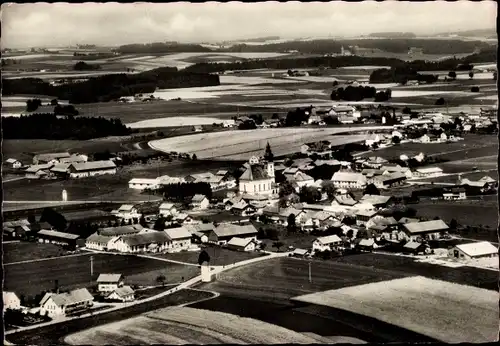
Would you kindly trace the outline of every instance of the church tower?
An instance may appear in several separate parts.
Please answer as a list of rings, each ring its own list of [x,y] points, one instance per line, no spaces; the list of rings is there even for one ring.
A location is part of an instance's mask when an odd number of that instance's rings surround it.
[[[268,161],[267,164],[267,173],[269,177],[275,178],[274,166],[274,162],[272,161]]]

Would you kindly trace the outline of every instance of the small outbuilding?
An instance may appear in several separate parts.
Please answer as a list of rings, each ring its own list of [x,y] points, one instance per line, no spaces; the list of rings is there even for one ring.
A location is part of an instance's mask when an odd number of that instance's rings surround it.
[[[481,241],[483,242],[479,242],[457,245],[449,250],[449,257],[469,260],[472,259],[485,258],[498,257],[498,248],[492,244],[486,241]]]
[[[255,249],[255,242],[253,238],[245,238],[233,237],[227,244],[227,248],[232,250],[241,251],[247,252],[256,250]]]

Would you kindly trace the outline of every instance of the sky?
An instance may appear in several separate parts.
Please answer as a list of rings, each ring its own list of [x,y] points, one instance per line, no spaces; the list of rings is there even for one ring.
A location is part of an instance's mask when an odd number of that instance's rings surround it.
[[[364,35],[374,32],[413,32],[417,34],[428,34],[453,31],[495,28],[496,22],[496,1],[470,2],[466,1],[450,2],[439,1],[425,2],[366,1],[357,3],[337,1],[328,3],[272,2],[256,3],[226,2],[189,3],[183,2],[165,4],[143,3],[124,4],[114,3],[95,3],[73,4],[64,3],[2,4],[1,14],[2,24],[2,47],[15,48],[44,47],[56,47],[80,44],[91,44],[115,46],[124,44],[172,41],[185,42],[215,42],[269,36],[277,36],[288,39],[308,37],[349,36]]]

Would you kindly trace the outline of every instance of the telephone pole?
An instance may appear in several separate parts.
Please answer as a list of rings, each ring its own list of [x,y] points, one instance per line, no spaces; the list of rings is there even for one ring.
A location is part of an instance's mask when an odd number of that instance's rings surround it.
[[[311,266],[311,262],[308,262],[309,272],[309,282],[312,283],[312,279]]]
[[[91,276],[91,280],[92,282],[93,274],[93,256],[90,256],[90,268]]]

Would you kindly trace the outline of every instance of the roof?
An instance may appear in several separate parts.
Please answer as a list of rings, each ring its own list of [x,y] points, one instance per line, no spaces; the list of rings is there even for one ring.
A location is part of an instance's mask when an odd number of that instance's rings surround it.
[[[320,212],[315,213],[312,218],[322,221],[335,217],[333,215],[327,212],[323,211],[318,211]]]
[[[396,180],[407,179],[406,175],[404,173],[398,172],[393,172],[386,175],[383,175],[376,177],[377,180],[383,182],[391,181]]]
[[[3,222],[3,227],[8,227],[25,226],[29,226],[30,224],[28,220],[26,219],[23,219],[19,220],[7,221]]]
[[[442,220],[431,220],[433,221],[420,222],[404,224],[405,229],[412,234],[416,234],[420,233],[431,232],[446,230],[449,228]]]
[[[83,162],[87,161],[87,159],[81,155],[72,155],[69,157],[64,157],[59,160],[62,163],[70,163]]]
[[[53,172],[67,173],[68,170],[71,165],[72,164],[66,163],[60,163],[55,165],[49,170]]]
[[[19,160],[12,158],[10,158],[6,160],[6,163],[8,163],[12,164],[18,162],[19,162]]]
[[[133,294],[134,294],[134,290],[129,286],[121,286],[123,287],[119,287],[109,294],[110,295],[114,293],[116,293],[118,296],[123,297],[129,296]]]
[[[341,238],[336,235],[329,235],[331,236],[319,237],[315,240],[323,244],[329,244],[341,242]]]
[[[155,231],[156,232],[151,232],[140,234],[129,235],[123,236],[121,238],[123,242],[130,246],[141,246],[148,245],[152,243],[165,243],[171,240],[167,233],[163,232]]]
[[[112,283],[114,282],[118,283],[122,278],[122,274],[112,274],[106,273],[104,274],[100,274],[97,280],[98,284],[100,282]]]
[[[422,244],[422,243],[411,241],[407,243],[404,246],[404,248],[415,250],[419,248]]]
[[[479,179],[479,181],[483,182],[483,181],[488,183],[492,182],[496,182],[496,180],[488,176],[484,176],[483,178]]]
[[[302,256],[306,255],[309,251],[305,249],[296,248],[295,250],[294,248],[293,254],[301,255]]]
[[[334,196],[335,201],[340,204],[343,205],[352,206],[356,204],[357,202],[351,196],[347,195],[338,195]]]
[[[41,235],[55,237],[59,238],[68,239],[72,240],[77,239],[80,237],[79,235],[61,232],[49,230],[42,230],[38,232],[37,235]]]
[[[364,216],[371,217],[377,214],[377,212],[373,210],[359,210],[356,212],[356,216]]]
[[[194,181],[196,182],[218,183],[223,179],[223,176],[218,176],[210,172],[206,172],[204,173],[200,173],[188,175],[196,180]]]
[[[215,228],[213,232],[215,233],[217,237],[224,237],[244,235],[251,235],[259,233],[257,230],[252,224],[246,225],[222,224],[221,224]]]
[[[232,209],[238,209],[242,210],[250,205],[242,199],[238,202],[232,205],[231,208]]]
[[[123,206],[122,204],[118,210],[119,211],[131,211],[134,207],[134,205],[128,204],[123,204]]]
[[[150,178],[134,178],[129,181],[129,184],[150,184],[155,185],[159,183],[159,179],[157,178],[154,179]]]
[[[347,181],[351,182],[366,181],[366,179],[361,173],[351,172],[338,172],[334,173],[331,180],[334,181]]]
[[[226,244],[230,246],[241,247],[245,247],[254,240],[250,239],[252,238],[244,238],[234,237],[230,239],[230,241]]]
[[[226,170],[220,170],[216,172],[216,175],[221,176],[223,176],[227,174],[229,172]]]
[[[319,159],[317,160],[313,163],[317,166],[325,165],[338,166],[341,164],[340,161],[334,159],[330,160],[319,160]]]
[[[267,171],[263,166],[259,164],[254,164],[256,165],[250,165],[240,177],[239,180],[241,181],[245,181],[263,180],[270,179],[270,178],[267,173]]]
[[[432,173],[441,173],[442,171],[442,169],[438,167],[429,167],[425,168],[418,168],[415,170],[419,173],[429,174]]]
[[[39,154],[34,156],[34,158],[40,161],[41,160],[47,160],[49,161],[53,159],[58,159],[72,156],[67,152],[59,152],[61,153],[57,153]]]
[[[492,244],[486,241],[481,241],[483,242],[480,242],[465,244],[456,245],[456,247],[467,255],[473,257],[474,257],[493,254],[498,254],[498,248]]]
[[[25,172],[30,173],[35,173],[41,170],[46,170],[51,168],[52,166],[53,168],[53,164],[41,164],[37,165],[32,165],[25,170]]]
[[[372,246],[376,243],[375,242],[373,238],[369,239],[361,239],[359,243],[358,244],[358,245],[363,246],[371,247]]]
[[[296,181],[314,181],[314,178],[300,171],[295,174],[294,179]]]
[[[400,219],[399,219],[398,223],[403,224],[411,223],[415,223],[419,222],[419,219],[415,218],[412,218],[404,217]]]
[[[386,204],[392,197],[390,196],[374,195],[370,195],[366,194],[361,198],[360,203],[366,203],[374,205]]]
[[[182,226],[191,233],[199,232],[202,233],[211,231],[216,228],[215,227],[213,223],[203,223],[199,224],[187,225]]]
[[[114,227],[108,227],[100,229],[99,234],[99,235],[108,236],[115,236],[131,234],[140,233],[138,232],[144,228],[139,224],[136,224],[134,225],[130,225]]]
[[[72,167],[77,171],[102,170],[105,169],[109,169],[116,168],[116,164],[112,161],[110,160],[106,160],[104,161],[93,161],[81,163],[72,163]]]
[[[105,236],[94,233],[86,239],[86,242],[90,242],[102,244],[106,244],[113,238],[110,236]]]
[[[174,203],[162,203],[159,207],[159,209],[165,209],[169,210],[173,208],[175,206]]]
[[[191,238],[191,233],[184,227],[180,227],[176,228],[164,229],[164,232],[168,235],[170,239],[175,240],[182,239]]]
[[[57,306],[61,307],[87,301],[92,301],[94,298],[86,288],[82,288],[71,291],[68,293],[55,294],[47,293],[42,300],[40,304],[44,304],[50,297]]]
[[[192,197],[192,203],[200,203],[208,197],[204,196],[206,195],[196,194]]]

